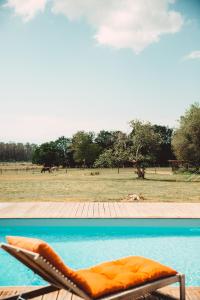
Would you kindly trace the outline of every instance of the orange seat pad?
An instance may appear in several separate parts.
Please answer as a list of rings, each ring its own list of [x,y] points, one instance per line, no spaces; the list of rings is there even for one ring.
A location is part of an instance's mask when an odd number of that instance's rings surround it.
[[[81,282],[81,285],[91,296],[95,298],[119,291],[122,291],[132,287],[138,286],[152,281],[157,279],[166,277],[178,274],[176,271],[170,268],[152,260],[143,257],[137,256],[131,256],[129,257],[123,258],[110,262],[106,262],[94,267],[77,271],[78,274],[85,280]]]
[[[138,256],[132,256],[108,262],[103,263],[93,267],[76,271],[66,266],[62,260],[50,246],[42,240],[30,238],[9,236],[7,240],[9,244],[31,251],[38,253],[46,259],[66,276],[73,281],[91,297],[95,299],[112,293],[122,291],[132,287],[138,286],[152,281],[177,274],[177,272],[171,268],[149,259]]]

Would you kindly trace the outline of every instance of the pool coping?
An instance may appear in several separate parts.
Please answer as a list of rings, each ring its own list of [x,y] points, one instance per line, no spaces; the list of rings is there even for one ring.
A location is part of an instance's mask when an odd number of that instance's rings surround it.
[[[30,219],[24,218],[0,218],[0,227],[8,227],[12,228],[17,227],[53,227],[57,228],[66,227],[81,228],[79,227],[85,228],[89,228],[87,227],[94,228],[101,227],[108,228],[112,227],[112,228],[116,227],[137,228],[155,228],[159,227],[166,228],[174,228],[172,227],[181,228],[191,228],[195,229],[196,227],[200,232],[200,219],[178,218],[145,218],[84,218],[34,218]]]

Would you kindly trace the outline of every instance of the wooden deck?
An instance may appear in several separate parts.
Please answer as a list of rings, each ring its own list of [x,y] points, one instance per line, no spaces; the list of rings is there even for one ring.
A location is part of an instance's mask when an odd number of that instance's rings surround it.
[[[159,290],[159,292],[152,296],[147,296],[141,299],[150,300],[166,300],[179,299],[179,292],[178,288],[170,287],[169,287]],[[77,296],[73,295],[67,291],[61,290],[60,291],[56,291],[45,295],[33,298],[31,299],[36,300],[80,300],[82,299]],[[4,287],[0,288],[0,299],[4,299],[6,297],[13,295],[15,295],[24,291],[28,291],[34,288],[32,287]],[[189,300],[199,300],[200,298],[200,288],[194,287],[188,287],[186,291],[186,299]]]
[[[124,202],[8,202],[0,203],[0,219],[7,218],[187,218],[200,219],[200,203],[142,203],[134,202],[136,203]]]

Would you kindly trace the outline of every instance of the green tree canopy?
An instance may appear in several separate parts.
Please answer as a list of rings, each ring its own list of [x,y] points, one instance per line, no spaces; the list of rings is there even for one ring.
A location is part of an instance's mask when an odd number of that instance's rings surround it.
[[[155,162],[157,154],[161,144],[162,140],[160,133],[156,132],[153,126],[149,123],[144,123],[137,120],[130,121],[131,129],[132,129],[130,134],[128,135],[120,131],[113,132],[114,140],[113,145],[111,149],[106,149],[99,157],[95,162],[95,166],[104,167],[112,167],[117,166],[118,168],[130,162],[134,163],[137,169],[138,177],[144,177],[144,164]]]
[[[34,144],[33,144],[25,143],[27,144],[8,142],[10,143],[6,143],[0,142],[0,161],[2,162],[26,161],[31,161],[32,159],[33,154],[37,146]]]
[[[175,130],[172,141],[172,145],[177,159],[184,160],[191,162],[197,166],[200,166],[200,107],[199,103],[195,103],[186,111],[185,115],[180,117],[179,123],[179,127]]]
[[[94,167],[101,168],[111,168],[116,166],[116,161],[114,156],[113,149],[106,149],[103,153],[99,155],[99,156],[96,160],[94,164]]]
[[[154,130],[153,125],[149,122],[143,122],[136,120],[134,120],[129,123],[132,129],[132,130],[129,136],[129,139],[131,144],[129,148],[129,160],[130,160],[135,164],[137,171],[138,177],[140,178],[144,178],[145,173],[144,168],[147,164],[152,163],[156,161],[156,157],[162,141],[160,134]]]
[[[156,164],[161,165],[159,166],[164,166],[168,165],[168,160],[173,159],[175,159],[174,152],[173,154],[171,143],[173,131],[173,129],[166,126],[157,125],[153,125],[153,130],[160,135],[161,141],[160,147],[156,156]]]
[[[108,149],[105,150],[99,157],[95,162],[95,166],[98,167],[118,167],[118,169],[119,171],[119,167],[123,165],[124,163],[128,161],[127,142],[128,144],[127,136],[126,134],[120,131],[116,131],[118,132],[114,132],[113,138],[114,137],[113,142],[114,140],[112,148]]]
[[[71,160],[72,153],[72,149],[71,147],[72,143],[70,139],[63,136],[62,136],[55,141],[55,145],[57,150],[58,158],[59,162],[58,160],[59,165],[63,165],[61,166],[65,167],[70,164]]]
[[[114,154],[115,160],[119,171],[119,167],[123,166],[129,159],[129,153],[128,149],[129,143],[127,135],[124,133],[119,131],[119,132],[116,133],[116,137],[115,142],[113,146],[114,152]]]
[[[55,142],[51,141],[51,142],[44,143],[37,147],[33,155],[33,157],[32,162],[38,164],[42,164],[46,166],[60,165],[59,164],[59,153]]]
[[[69,163],[69,162],[71,155],[71,140],[63,136],[54,141],[48,142],[49,143],[44,143],[37,147],[33,155],[33,160],[32,158],[33,163],[40,164],[42,164],[46,166],[57,166],[61,165],[65,168]]]
[[[97,134],[97,138],[96,136],[95,141],[102,149],[103,150],[111,148],[113,146],[114,140],[113,132],[112,131],[108,131],[102,130]]]
[[[95,137],[94,133],[90,132],[79,131],[73,136],[72,141],[73,157],[75,162],[80,165],[84,165],[89,167],[93,166],[94,162],[97,158],[101,152],[101,148],[98,144],[94,142],[94,137]]]
[[[143,122],[136,120],[134,120],[129,123],[132,129],[129,138],[132,143],[131,147],[130,148],[130,159],[134,161],[149,162],[153,162],[156,160],[156,156],[162,142],[162,139],[159,133],[155,131],[153,125],[149,122]]]

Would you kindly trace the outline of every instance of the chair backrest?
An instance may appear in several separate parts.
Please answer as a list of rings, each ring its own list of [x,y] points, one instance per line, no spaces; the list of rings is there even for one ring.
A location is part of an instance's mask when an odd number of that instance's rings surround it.
[[[91,300],[91,298],[81,289],[73,282],[68,278],[64,275],[44,258],[38,254],[15,246],[12,246],[8,244],[2,243],[0,246],[3,249],[7,252],[25,265],[41,277],[51,284],[59,288],[68,290],[69,291],[87,300]]]

